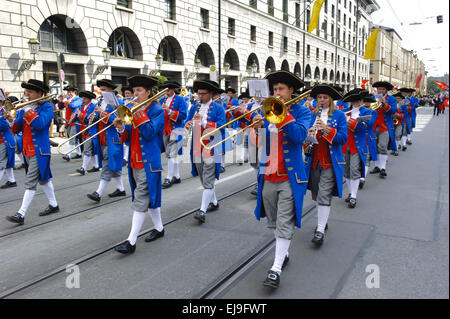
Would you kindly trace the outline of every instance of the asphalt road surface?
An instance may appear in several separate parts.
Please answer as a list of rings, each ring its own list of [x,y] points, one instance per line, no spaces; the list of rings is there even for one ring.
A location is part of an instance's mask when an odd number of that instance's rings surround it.
[[[132,217],[130,191],[126,169],[122,170],[127,196],[111,199],[107,195],[115,190],[114,180],[109,184],[99,205],[88,199],[85,194],[95,191],[98,185],[99,172],[80,176],[74,172],[81,164],[80,160],[64,161],[56,153],[52,158],[53,181],[61,212],[43,218],[37,214],[49,204],[40,186],[25,219],[25,225],[17,226],[6,221],[5,216],[14,214],[22,203],[24,170],[15,171],[18,187],[0,191],[0,297],[12,298],[200,298],[213,287],[219,287],[208,298],[350,298],[449,298],[448,193],[448,116],[431,118],[432,109],[419,108],[417,121],[418,131],[413,134],[413,144],[397,157],[389,156],[386,180],[370,174],[363,189],[359,191],[357,207],[349,210],[342,199],[334,198],[324,244],[318,250],[311,242],[317,219],[309,191],[305,196],[303,225],[296,233],[290,247],[290,262],[281,275],[281,286],[276,291],[261,285],[274,258],[273,234],[266,226],[266,220],[257,221],[254,216],[255,198],[250,192],[256,180],[254,172],[247,163],[241,166],[231,163],[240,154],[229,153],[227,168],[215,189],[220,199],[220,210],[206,214],[206,224],[200,225],[191,215],[200,206],[202,193],[199,178],[190,178],[190,165],[184,163],[181,168],[182,183],[163,191],[161,212],[166,236],[152,243],[144,243],[145,234],[154,227],[148,216],[134,254],[125,257],[111,249],[126,239],[130,230]],[[79,288],[73,288],[75,269],[71,264],[77,264],[79,273]],[[344,198],[349,194],[344,184]]]

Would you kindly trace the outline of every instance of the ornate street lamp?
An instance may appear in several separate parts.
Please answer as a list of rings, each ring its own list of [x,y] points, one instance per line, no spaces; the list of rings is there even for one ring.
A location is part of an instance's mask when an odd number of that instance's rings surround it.
[[[20,74],[27,70],[29,70],[33,64],[34,65],[36,62],[36,55],[40,54],[39,53],[40,43],[37,39],[30,39],[28,43],[31,55],[33,56],[33,60],[28,60],[24,61],[19,69],[19,72]]]
[[[109,61],[110,63],[110,58],[111,52],[109,48],[107,47],[102,50],[102,54],[104,59],[104,65],[99,65],[95,71],[94,74],[94,76],[96,76],[103,73],[108,67]]]

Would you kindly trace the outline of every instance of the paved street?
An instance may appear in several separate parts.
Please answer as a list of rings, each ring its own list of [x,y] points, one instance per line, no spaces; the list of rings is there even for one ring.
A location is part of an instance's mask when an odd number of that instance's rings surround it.
[[[184,163],[181,168],[182,183],[163,191],[162,218],[165,225],[165,237],[151,243],[144,242],[144,236],[138,238],[136,252],[129,256],[122,256],[110,248],[126,239],[130,230],[132,214],[129,183],[125,168],[124,182],[127,194],[125,198],[108,198],[107,194],[115,190],[115,182],[109,184],[100,203],[96,204],[85,196],[98,187],[99,172],[80,176],[73,173],[81,164],[80,160],[67,163],[56,153],[52,158],[53,181],[61,213],[39,218],[38,213],[48,205],[47,200],[40,187],[26,217],[24,226],[16,226],[6,221],[4,216],[14,214],[20,206],[23,193],[24,170],[15,171],[18,188],[0,191],[0,269],[0,295],[20,285],[68,265],[81,258],[80,271],[80,288],[66,288],[67,271],[61,271],[36,284],[12,294],[7,298],[196,298],[209,286],[238,265],[274,236],[266,227],[266,220],[257,221],[254,216],[255,198],[250,192],[256,179],[249,165],[240,166],[230,163],[216,187],[217,196],[221,198],[243,188],[247,188],[220,201],[220,210],[207,214],[205,225],[200,225],[189,215],[176,219],[181,215],[199,208],[202,195],[199,178],[190,178],[190,165]],[[349,209],[342,199],[334,198],[324,245],[317,250],[311,242],[317,218],[315,209],[304,218],[302,228],[297,231],[291,244],[289,265],[282,271],[280,288],[274,292],[261,284],[273,261],[274,251],[273,246],[216,297],[223,298],[449,298],[449,242],[448,229],[449,221],[448,136],[449,124],[448,115],[432,118],[432,107],[418,109],[417,130],[413,135],[413,144],[397,157],[389,156],[386,180],[370,174],[363,189],[358,194],[358,203],[356,209]],[[374,268],[379,270],[379,288],[368,288],[366,283]],[[304,210],[312,205],[310,192],[305,195]],[[153,226],[148,216],[142,233],[148,232]],[[231,162],[234,155],[230,153],[227,158]],[[344,198],[348,196],[344,184]]]

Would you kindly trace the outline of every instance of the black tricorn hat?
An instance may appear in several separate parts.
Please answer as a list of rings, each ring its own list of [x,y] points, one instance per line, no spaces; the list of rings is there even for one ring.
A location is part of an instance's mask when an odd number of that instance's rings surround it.
[[[163,84],[158,87],[161,89],[168,88],[172,89],[176,89],[181,88],[181,86],[177,81],[173,80],[168,80],[163,83]]]
[[[75,86],[69,85],[65,87],[64,90],[67,91],[75,91],[78,89],[74,87]]]
[[[350,91],[342,98],[342,102],[352,102],[360,100],[363,100],[364,96],[365,95],[361,94],[362,89],[357,88]]]
[[[118,86],[111,81],[112,80],[106,79],[100,79],[102,80],[97,80],[97,84],[95,84],[99,87],[100,86],[104,86],[108,87],[112,89],[114,89]]]
[[[79,97],[81,98],[85,97],[91,99],[97,98],[96,97],[95,93],[94,93],[90,91],[82,91],[80,92],[79,93]]]
[[[404,99],[404,96],[400,93],[402,92],[399,92],[393,95],[396,99],[397,98]]]
[[[409,92],[412,93],[416,92],[416,90],[412,88],[411,89],[410,87]]]
[[[340,93],[342,92],[342,94],[345,90],[345,89],[339,86],[333,86],[334,89]]]
[[[19,99],[15,96],[10,96],[6,99],[8,100],[12,103],[15,103],[19,101]]]
[[[238,98],[239,99],[246,98],[250,99],[251,98],[248,91],[246,91],[242,93]]]
[[[132,87],[128,86],[123,86],[121,90],[123,95],[125,94],[125,91],[129,91],[133,92],[133,91]]]
[[[22,82],[21,87],[26,89],[33,90],[39,92],[47,93],[49,91],[49,87],[43,82],[39,80],[33,79],[31,79],[27,81],[29,82]]]
[[[310,95],[311,96],[314,98],[317,98],[317,95],[320,94],[325,94],[329,96],[334,100],[338,100],[342,98],[342,96],[336,89],[329,85],[323,84],[319,84],[314,86]]]
[[[387,89],[385,90],[391,91],[393,89],[393,85],[391,83],[384,81],[380,81],[373,83],[373,85],[372,86],[377,88],[378,87],[383,87]]]
[[[298,77],[294,74],[288,71],[282,70],[279,71],[275,71],[268,74],[263,78],[270,80],[269,81],[269,86],[271,90],[273,89],[273,85],[279,83],[283,83],[288,85],[294,88],[294,91],[296,91],[302,87],[306,84]]]
[[[226,93],[231,92],[234,94],[236,93],[236,90],[230,87],[225,90]]]
[[[210,80],[195,80],[193,84],[193,90],[194,92],[198,92],[199,89],[204,89],[214,93],[222,93],[224,92],[219,86],[217,82]]]
[[[128,78],[129,83],[132,88],[137,87],[151,88],[156,85],[157,85],[158,81],[159,80],[155,77],[146,75],[133,75]]]
[[[410,89],[405,87],[404,88],[400,88],[399,91],[402,92],[410,92]]]
[[[372,97],[372,96],[368,90],[361,90],[360,93],[363,97],[363,102],[367,103],[367,102],[369,103],[373,103],[377,101]]]

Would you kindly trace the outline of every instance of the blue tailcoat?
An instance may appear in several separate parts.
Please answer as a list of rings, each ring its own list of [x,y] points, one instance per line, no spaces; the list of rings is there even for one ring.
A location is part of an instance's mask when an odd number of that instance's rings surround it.
[[[411,115],[412,127],[415,128],[416,118],[416,109],[419,105],[418,104],[418,98],[413,96],[411,97],[407,97],[409,101],[410,99],[411,105]]]
[[[345,164],[342,151],[342,146],[346,143],[347,139],[347,122],[345,114],[339,110],[334,110],[331,116],[328,117],[327,125],[338,130],[330,145],[329,146],[331,159],[336,179],[336,184],[337,194],[333,194],[334,196],[338,196],[342,199],[343,178],[344,164]],[[305,157],[305,167],[306,175],[309,179],[312,162],[313,154],[309,157]],[[311,121],[308,127],[312,127],[315,121],[317,116],[317,112],[314,112],[311,117]]]
[[[378,114],[376,110],[372,110],[374,111],[371,111],[372,117],[370,121],[368,123],[368,129],[366,133],[366,136],[368,147],[369,152],[371,157],[371,161],[377,161],[378,159],[378,152],[377,147],[376,136],[373,129],[374,124]]]
[[[363,164],[361,168],[361,177],[365,178],[365,168],[368,152],[368,147],[366,139],[368,128],[373,117],[372,113],[372,111],[364,107],[360,107],[359,117],[372,115],[371,119],[358,123],[353,132],[356,147],[361,160]],[[344,113],[350,110],[347,108],[342,110]]]
[[[74,96],[74,97],[71,103],[68,104],[68,109],[69,107],[72,113],[72,114],[77,111],[81,107],[82,103],[82,98],[81,98],[78,96]],[[77,133],[78,131],[79,133],[79,124],[77,123],[75,123]],[[62,109],[61,107],[60,109]]]
[[[302,144],[307,135],[308,130],[310,123],[311,113],[308,108],[296,104],[291,106],[289,112],[295,118],[295,122],[291,122],[287,124],[282,128],[283,132],[283,147],[284,161],[288,174],[291,187],[293,192],[294,198],[296,217],[296,226],[300,228],[304,195],[306,191],[308,179],[305,173],[304,165],[302,157]],[[264,119],[264,134],[260,137],[263,144],[265,139],[265,154],[260,157],[260,168],[258,172],[258,185],[257,204],[254,213],[258,220],[266,215],[262,199],[262,193],[264,181],[264,173],[267,166],[267,161],[270,154],[270,133],[268,127],[270,123]],[[252,118],[256,115],[255,113]]]
[[[15,164],[15,152],[16,144],[14,136],[10,129],[8,121],[3,117],[4,113],[4,110],[0,110],[0,135],[2,138],[6,146],[8,159],[6,168],[14,168]]]
[[[50,167],[51,153],[50,149],[49,130],[51,122],[53,118],[53,106],[50,102],[46,102],[36,107],[35,112],[39,115],[31,123],[31,132],[38,166],[40,173],[40,180],[43,181],[49,180],[52,176]],[[17,128],[16,132],[23,130],[24,121],[23,117],[25,112],[21,109],[17,114],[15,121]],[[27,165],[25,165],[26,173],[28,169]]]
[[[182,155],[182,147],[183,131],[185,120],[187,116],[188,110],[188,106],[184,97],[175,94],[172,106],[172,110],[179,112],[176,122],[172,121],[172,125],[174,129],[175,134],[177,134],[178,155]],[[167,98],[167,97],[163,97],[158,101],[162,106]]]
[[[106,131],[107,150],[108,156],[108,170],[113,171],[121,171],[122,169],[124,159],[123,158],[123,147],[122,143],[114,126],[110,126]],[[112,114],[108,119],[106,126],[112,124],[115,118],[116,118],[116,114]],[[109,113],[113,112],[116,108],[108,104],[105,111]],[[96,120],[99,119],[99,114],[96,115]]]
[[[161,150],[163,141],[164,119],[164,110],[158,103],[154,103],[147,109],[146,114],[150,121],[141,124],[138,128],[139,132],[140,148],[147,181],[149,198],[150,200],[150,208],[154,209],[160,207],[161,207],[161,174],[162,170],[161,157]],[[134,191],[136,187],[136,182],[133,177],[131,165],[131,146],[129,150],[128,172],[129,180],[132,193],[132,200],[134,200]],[[127,132],[127,141],[131,142],[131,135],[132,125],[126,125],[125,128]]]
[[[386,103],[390,105],[391,107],[389,111],[388,112],[384,112],[384,118],[388,131],[390,138],[388,149],[391,150],[395,151],[397,150],[397,146],[395,140],[395,130],[393,122],[392,115],[396,113],[398,111],[397,102],[396,98],[390,95],[388,95],[386,101]]]
[[[344,108],[348,109],[347,108],[349,107],[349,103],[347,102],[343,102],[341,99],[337,100],[336,105],[336,106]]]
[[[207,121],[214,122],[216,123],[216,128],[220,127],[226,123],[224,108],[220,105],[214,102],[212,102],[209,108],[208,113]],[[219,179],[220,175],[221,159],[221,152],[217,152],[216,150],[219,146],[211,150],[213,151],[215,162],[215,171],[216,179]],[[194,141],[191,145],[190,153],[191,163],[191,173],[194,177],[198,175],[198,173],[194,163],[193,156],[193,149]],[[187,117],[186,122],[192,120],[197,110],[198,105],[196,104],[190,108],[189,113]],[[218,140],[214,140],[214,137],[211,137],[209,142],[215,144],[219,142]],[[194,129],[192,129],[192,133],[194,133]],[[220,131],[223,132],[224,128]],[[193,135],[193,138],[197,137]]]
[[[91,140],[93,144],[93,153],[97,155],[99,168],[103,167],[102,166],[102,154],[100,144],[100,138],[98,134],[97,136],[92,139]],[[95,108],[98,105],[92,102],[86,112],[86,117],[85,115],[84,121],[79,120],[81,123],[87,126],[89,124],[89,120],[88,117],[93,113]],[[91,126],[88,130],[89,134],[89,138],[93,136],[98,132],[97,127],[98,124]]]
[[[408,134],[410,134],[411,130],[411,124],[412,126],[411,119],[411,115],[408,111],[408,105],[402,105],[400,108],[400,112],[403,114],[406,124]],[[405,124],[402,120],[402,127],[406,126],[405,125]],[[410,101],[411,106],[411,110],[413,108],[412,104]]]

